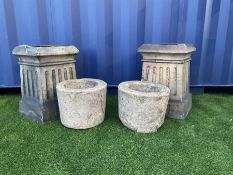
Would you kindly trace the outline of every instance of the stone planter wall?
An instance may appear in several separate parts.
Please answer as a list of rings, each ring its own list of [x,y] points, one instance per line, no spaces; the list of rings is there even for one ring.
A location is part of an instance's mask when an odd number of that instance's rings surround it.
[[[106,101],[107,84],[104,81],[95,79],[80,79],[76,80],[70,80],[62,82],[57,85],[57,90],[59,106],[61,123],[65,126],[69,128],[78,129],[84,129],[93,127],[98,125],[104,121]]]
[[[20,113],[41,123],[50,122],[48,121],[59,119],[59,113],[56,92],[56,84],[63,81],[76,78],[75,61],[75,57],[79,50],[73,46],[28,46],[22,45],[15,48],[14,47],[13,54],[19,57],[20,70],[21,84],[21,91],[22,97],[20,103]]]
[[[122,122],[126,127],[130,129],[138,132],[147,133],[156,132],[159,127],[163,124],[168,103],[170,90],[166,86],[149,82],[135,81],[122,82],[118,87],[118,99],[119,117]]]
[[[192,45],[183,44],[163,45],[156,45],[144,44],[137,50],[142,54],[143,58],[142,60],[143,64],[142,71],[142,81],[146,81],[158,83],[165,85],[170,88],[171,91],[167,115],[169,117],[177,119],[184,119],[187,115],[191,108],[192,104],[192,97],[189,91],[190,73],[190,62],[191,58],[190,57],[192,53],[196,50]]]

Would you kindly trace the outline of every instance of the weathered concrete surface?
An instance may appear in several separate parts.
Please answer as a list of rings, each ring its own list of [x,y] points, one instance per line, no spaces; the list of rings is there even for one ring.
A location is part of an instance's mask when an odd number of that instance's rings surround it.
[[[144,44],[137,50],[142,54],[143,58],[142,60],[143,64],[142,69],[142,80],[145,81],[153,82],[165,85],[171,89],[168,111],[166,115],[171,118],[180,119],[184,119],[188,114],[191,108],[192,104],[192,99],[191,95],[189,91],[190,73],[190,65],[191,55],[196,49],[192,45],[186,44],[174,44],[166,45],[148,44]]]
[[[78,53],[78,49],[73,46],[33,46],[22,45],[15,47],[12,53],[19,57],[20,70],[21,84],[21,92],[22,96],[19,109],[20,113],[27,117],[35,120],[41,123],[45,123],[59,118],[59,111],[57,102],[56,91],[56,84],[62,81],[76,78],[75,61],[75,57]]]
[[[156,132],[159,127],[163,124],[168,103],[170,92],[169,88],[163,85],[148,82],[138,81],[130,81],[121,83],[118,87],[118,99],[119,117],[122,122],[126,127],[130,129],[138,132],[147,133]]]
[[[65,127],[76,129],[84,129],[93,127],[98,125],[104,121],[106,101],[107,84],[104,81],[95,79],[80,79],[76,80],[70,80],[62,82],[57,85],[57,91],[61,122]]]

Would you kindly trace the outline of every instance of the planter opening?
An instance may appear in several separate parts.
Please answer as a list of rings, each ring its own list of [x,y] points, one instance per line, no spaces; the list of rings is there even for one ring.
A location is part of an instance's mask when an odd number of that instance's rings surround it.
[[[55,47],[57,46],[49,45],[37,45],[33,46],[30,47]]]
[[[65,46],[62,45],[34,45],[29,47],[67,47],[64,45]]]
[[[93,87],[97,86],[97,82],[92,81],[88,80],[84,80],[82,81],[74,81],[76,82],[68,81],[65,85],[64,83],[64,88],[69,89],[86,89],[95,88]]]
[[[162,43],[159,45],[181,45],[178,43]]]
[[[129,84],[129,89],[140,92],[151,93],[157,93],[162,91],[162,88],[159,87],[155,85],[153,86],[150,84],[131,84],[130,86]]]

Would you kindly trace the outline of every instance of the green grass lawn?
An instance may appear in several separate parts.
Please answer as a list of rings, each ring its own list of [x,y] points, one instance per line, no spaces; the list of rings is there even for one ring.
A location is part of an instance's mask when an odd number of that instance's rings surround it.
[[[107,98],[106,120],[100,125],[94,128],[86,130],[76,130],[68,129],[62,126],[59,121],[45,125],[41,125],[20,116],[18,112],[18,107],[19,97],[15,96],[0,96],[0,174],[53,174],[57,175],[62,174],[138,174],[182,174],[186,175],[191,174],[227,174],[225,175],[233,174],[233,96],[221,96],[204,94],[206,95],[193,95],[193,107],[191,113],[186,119],[182,121],[166,119],[164,124],[158,131],[158,133],[148,134],[136,133],[124,127],[118,118],[117,109],[117,97],[111,96]]]

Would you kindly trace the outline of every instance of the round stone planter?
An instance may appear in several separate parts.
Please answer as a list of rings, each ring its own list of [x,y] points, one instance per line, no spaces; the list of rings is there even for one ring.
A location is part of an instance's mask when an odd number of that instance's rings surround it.
[[[84,129],[93,127],[98,125],[104,121],[106,101],[106,89],[107,85],[104,81],[95,79],[76,79],[74,80],[70,80],[62,82],[57,85],[57,93],[60,115],[61,123],[65,126],[69,128],[78,129]]]
[[[168,103],[170,92],[169,88],[163,85],[148,82],[138,81],[129,81],[121,83],[118,87],[118,97],[119,117],[122,122],[126,127],[130,129],[138,132],[147,133],[156,132],[159,127],[163,124]]]

